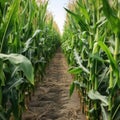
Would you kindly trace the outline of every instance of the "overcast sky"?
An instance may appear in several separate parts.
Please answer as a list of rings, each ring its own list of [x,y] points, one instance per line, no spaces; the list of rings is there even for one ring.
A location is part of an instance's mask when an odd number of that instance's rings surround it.
[[[48,9],[51,13],[52,12],[54,19],[58,25],[59,28],[61,32],[62,32],[65,19],[66,11],[65,12],[64,7],[67,7],[69,0],[49,0]]]

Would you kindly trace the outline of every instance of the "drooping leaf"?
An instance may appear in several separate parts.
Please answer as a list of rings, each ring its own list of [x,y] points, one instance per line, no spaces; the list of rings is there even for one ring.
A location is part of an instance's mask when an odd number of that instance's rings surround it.
[[[82,82],[80,82],[76,80],[74,82],[75,86],[79,89],[80,88],[86,88],[86,85]]]
[[[101,104],[102,116],[103,120],[108,120],[108,112],[105,110],[104,105]]]
[[[8,88],[7,90],[9,90],[18,86],[24,82],[23,78],[20,78],[17,80],[9,87]]]
[[[33,68],[31,63],[25,56],[18,54],[12,54],[6,55],[8,54],[2,54],[1,52],[0,57],[0,58],[3,62],[7,60],[12,64],[19,68],[20,71],[23,71],[24,74],[30,83],[34,85],[34,77]]]
[[[98,91],[96,91],[90,90],[88,93],[88,97],[93,100],[97,100],[101,101],[101,102],[104,106],[108,106],[108,97],[106,96],[101,95]]]
[[[78,54],[77,50],[75,49],[74,48],[74,53],[75,59],[77,63],[82,70],[88,74],[90,74],[90,71],[82,65],[80,57]]]
[[[26,52],[29,48],[32,43],[33,43],[33,39],[39,34],[41,30],[37,29],[34,33],[32,37],[28,39],[25,43],[25,46],[23,52]]]

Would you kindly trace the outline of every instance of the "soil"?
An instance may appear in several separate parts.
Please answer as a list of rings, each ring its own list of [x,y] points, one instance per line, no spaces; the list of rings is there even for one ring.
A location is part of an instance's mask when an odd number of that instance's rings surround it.
[[[37,85],[34,96],[32,96],[32,98],[29,104],[29,110],[24,113],[23,116],[22,120],[86,120],[84,115],[81,113],[80,108],[79,98],[76,91],[72,96],[73,97],[69,97],[69,87],[72,81],[73,80],[71,75],[67,72],[68,70],[68,66],[65,58],[63,54],[60,49],[59,49],[49,64],[46,71],[45,80]]]

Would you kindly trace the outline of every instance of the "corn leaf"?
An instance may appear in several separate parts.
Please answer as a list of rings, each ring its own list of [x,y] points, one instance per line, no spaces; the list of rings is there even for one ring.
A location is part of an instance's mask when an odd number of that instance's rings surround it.
[[[5,116],[1,113],[0,114],[0,119],[2,120],[6,120]]]
[[[120,28],[119,30],[120,24],[120,20],[117,16],[117,14],[110,6],[108,0],[102,0],[103,4],[103,10],[105,14],[105,15],[110,23],[113,31],[116,33],[120,33]]]
[[[20,78],[13,83],[12,84],[10,87],[9,86],[7,90],[10,90],[18,86],[24,82],[24,79],[22,78]]]
[[[112,119],[115,120],[119,120],[120,118],[120,113],[119,115],[120,111],[120,96],[119,95],[115,97],[115,100],[113,108]]]
[[[69,94],[70,98],[73,93],[75,88],[75,86],[74,81],[70,86]]]
[[[76,14],[69,10],[65,8],[65,9],[70,15],[74,17],[74,18],[78,23],[83,31],[89,31],[88,25],[85,23],[85,19],[84,21],[81,16],[77,14]]]
[[[102,116],[103,120],[108,120],[108,113],[105,109],[103,104],[101,104],[102,115],[103,117]]]
[[[89,24],[90,22],[90,17],[88,12],[85,6],[82,5],[82,2],[78,1],[77,2],[77,3],[79,7],[81,12],[87,20],[88,22]]]
[[[0,51],[3,52],[4,52],[5,49],[6,51],[7,46],[8,48],[7,43],[8,43],[7,39],[6,39],[9,34],[10,33],[11,33],[14,27],[14,24],[16,18],[17,18],[16,14],[17,15],[20,2],[20,0],[14,0],[14,1],[10,7],[9,8],[7,13],[5,17],[5,19],[2,24],[2,28],[1,26],[0,31],[1,35],[0,33],[1,46]]]
[[[19,68],[19,71],[23,71],[24,74],[29,82],[33,85],[34,85],[34,75],[33,71],[34,73],[33,68],[31,62],[25,57],[23,55],[17,54],[10,54],[8,55],[4,54],[0,54],[0,58],[3,62],[8,61],[12,64]]]
[[[101,41],[99,41],[98,44],[101,48],[107,55],[110,61],[110,63],[113,69],[118,71],[117,66],[117,64],[114,59],[108,47]]]
[[[97,91],[90,90],[88,93],[88,97],[93,100],[97,100],[102,101],[100,102],[104,105],[102,106],[108,106],[108,98],[107,97],[102,95]]]
[[[3,63],[4,62],[0,61],[0,74],[1,86],[4,86],[5,84],[5,75],[3,71]]]
[[[104,63],[105,61],[96,53],[94,54],[90,54],[89,56],[94,59],[100,61]]]
[[[76,80],[75,79],[74,83],[76,87],[76,88],[80,89],[81,88],[86,88],[86,85],[82,82],[80,82]]]
[[[15,119],[18,119],[19,117],[19,113],[18,110],[19,112],[19,108],[18,101],[19,101],[17,97],[16,98],[17,94],[17,91],[14,89],[10,91],[10,100],[13,108],[12,109],[13,114]]]
[[[28,39],[25,43],[25,46],[23,52],[25,52],[29,49],[31,44],[33,43],[33,39],[39,34],[41,30],[37,29],[34,33],[32,37]]]
[[[78,54],[77,50],[75,49],[74,48],[74,53],[75,59],[77,63],[82,70],[88,74],[90,74],[90,71],[82,65],[80,57]]]
[[[80,67],[71,67],[68,71],[69,73],[74,74],[80,74],[82,71]]]

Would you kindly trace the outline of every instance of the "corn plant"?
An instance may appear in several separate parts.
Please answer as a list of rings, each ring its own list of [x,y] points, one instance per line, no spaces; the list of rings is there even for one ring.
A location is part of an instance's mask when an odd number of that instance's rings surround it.
[[[86,115],[88,119],[97,120],[95,119],[112,120],[120,119],[119,112],[120,109],[119,104],[120,103],[119,98],[119,42],[119,15],[119,1],[115,0],[116,1],[100,0],[97,1],[93,0],[77,0],[73,10],[67,9],[66,10],[68,13],[68,20],[65,25],[65,28],[63,36],[62,47],[64,51],[71,66],[69,72],[75,75],[75,81],[71,84],[70,91],[70,96],[76,86],[80,92],[83,97],[81,97],[83,104],[83,108]]]
[[[34,85],[34,79],[33,68],[31,62],[25,57],[19,54],[8,54],[10,55],[2,54],[1,52],[0,56],[0,60],[1,72],[0,76],[1,74],[0,80],[1,78],[0,97],[0,107],[1,105],[0,114],[0,118],[4,118],[8,119],[12,116],[10,115],[13,114],[15,119],[20,119],[21,117],[22,108],[21,106],[24,98],[23,93],[24,93],[26,88],[25,89],[25,84],[27,85],[26,87],[31,84],[32,85]]]
[[[31,94],[32,90],[34,87],[35,83],[43,77],[45,73],[45,68],[56,49],[59,44],[59,40],[60,38],[59,33],[54,26],[53,18],[52,17],[48,20],[46,20],[47,18],[47,8],[48,2],[41,3],[38,5],[35,0],[3,0],[5,1],[0,0],[0,119],[4,120],[7,119],[12,119],[19,120],[21,119],[22,113],[27,107],[25,102],[26,96],[26,94]]]

